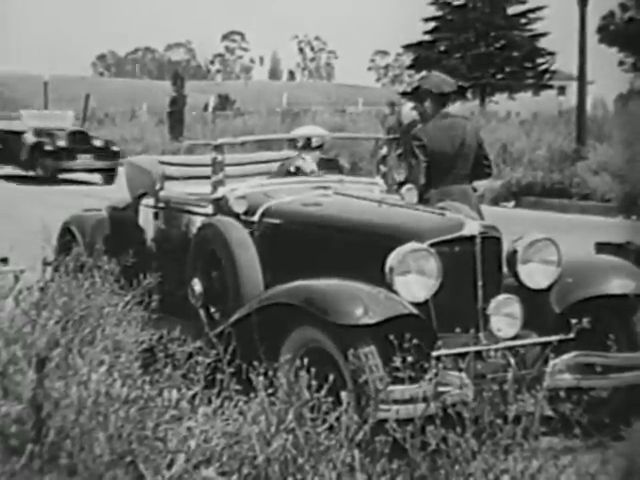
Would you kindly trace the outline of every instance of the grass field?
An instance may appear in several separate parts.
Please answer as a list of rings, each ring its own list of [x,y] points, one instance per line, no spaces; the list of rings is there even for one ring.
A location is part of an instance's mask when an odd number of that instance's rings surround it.
[[[238,101],[237,105],[244,110],[263,110],[281,107],[283,94],[288,93],[287,105],[293,108],[316,106],[336,107],[357,106],[359,97],[365,106],[381,106],[395,95],[390,91],[377,88],[353,85],[318,83],[295,83],[263,81],[245,82],[226,82],[192,81],[187,83],[188,109],[200,110],[210,96],[219,93],[226,93]],[[93,106],[101,111],[123,111],[146,103],[150,112],[157,113],[165,111],[171,90],[169,82],[129,79],[108,79],[93,77],[65,76],[52,76],[49,81],[50,108],[81,110],[84,93],[91,93]],[[43,99],[43,78],[35,75],[2,73],[0,77],[0,111],[21,108],[41,107]]]
[[[603,112],[589,119],[590,140],[586,161],[577,162],[574,149],[574,116],[569,112],[563,116],[548,115],[525,119],[489,117],[478,118],[488,149],[494,160],[497,178],[504,181],[499,191],[490,192],[497,202],[523,195],[616,202],[626,214],[640,213],[640,198],[636,180],[637,161],[632,161],[639,144],[633,127],[640,116],[640,106],[626,108],[624,115]],[[389,90],[359,86],[321,83],[245,82],[202,82],[188,83],[189,100],[186,125],[186,138],[213,138],[241,134],[287,132],[299,125],[313,123],[336,131],[381,132],[382,106],[395,95]],[[88,125],[93,131],[118,141],[127,154],[172,152],[177,147],[168,141],[165,111],[170,88],[168,82],[64,76],[53,76],[50,80],[50,107],[80,112],[83,94],[88,91],[93,96]],[[42,78],[34,75],[1,74],[0,79],[0,111],[40,106],[42,98]],[[237,99],[243,114],[219,115],[214,123],[200,111],[210,94],[225,92]],[[371,173],[370,146],[360,144],[345,150],[356,172]],[[288,94],[288,108],[279,110],[284,92]],[[362,111],[354,111],[360,97],[367,108]],[[143,103],[147,103],[148,113],[143,117],[138,110]]]

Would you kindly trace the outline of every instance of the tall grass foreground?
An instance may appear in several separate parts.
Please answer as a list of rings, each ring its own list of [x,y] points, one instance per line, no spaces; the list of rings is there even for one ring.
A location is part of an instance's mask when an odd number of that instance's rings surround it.
[[[376,424],[366,415],[356,416],[348,407],[332,407],[318,387],[307,381],[286,382],[264,367],[252,369],[253,389],[243,394],[222,352],[172,332],[157,329],[145,307],[152,280],[131,291],[122,287],[115,267],[107,262],[81,260],[75,256],[54,275],[44,277],[18,294],[15,308],[0,318],[0,477],[18,479],[206,479],[235,479],[440,478],[444,479],[635,478],[640,471],[631,443],[615,449],[593,449],[583,441],[573,444],[539,437],[536,411],[530,408],[532,396],[525,394],[507,402],[503,392],[490,392],[477,399],[473,408],[459,412],[460,421],[452,425],[436,419],[422,419],[406,424]]]

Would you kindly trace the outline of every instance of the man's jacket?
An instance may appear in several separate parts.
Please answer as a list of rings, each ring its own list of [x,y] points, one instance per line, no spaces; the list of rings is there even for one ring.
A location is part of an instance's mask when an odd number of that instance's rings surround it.
[[[486,179],[491,177],[493,173],[492,163],[486,150],[478,128],[466,117],[443,111],[427,122],[419,124],[403,135],[403,150],[408,156],[407,161],[417,167],[417,171],[413,171],[413,178],[423,191],[456,185],[469,185],[475,181]]]

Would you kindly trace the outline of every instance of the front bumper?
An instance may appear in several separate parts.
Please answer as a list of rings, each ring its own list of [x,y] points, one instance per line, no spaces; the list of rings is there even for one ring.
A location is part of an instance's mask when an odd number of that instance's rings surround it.
[[[463,403],[472,401],[474,392],[473,384],[465,373],[442,369],[434,370],[423,378],[420,382],[408,384],[390,384],[389,379],[385,372],[382,361],[375,347],[371,346],[364,346],[357,350],[358,357],[364,369],[370,387],[379,393],[376,398],[375,413],[376,420],[408,420],[433,415],[439,406]]]
[[[607,389],[640,385],[640,352],[626,353],[616,353],[575,351],[563,355],[550,361],[546,369],[544,379],[544,388],[549,389],[566,389],[571,388],[594,389]],[[585,366],[592,367],[617,368],[623,370],[615,373],[586,373],[582,370]]]
[[[543,382],[543,388],[550,390],[554,390],[574,388],[591,389],[603,389],[616,388],[640,385],[640,352],[616,353],[593,351],[572,351],[550,360],[544,369]],[[439,359],[455,356],[460,356],[485,352],[548,346],[575,339],[575,333],[537,337],[504,341],[493,344],[473,345],[444,349],[433,352],[432,358]],[[618,369],[619,371],[608,373],[599,373],[594,371],[597,366],[611,370]]]
[[[434,415],[439,407],[471,402],[473,398],[473,386],[470,380],[464,373],[444,370],[439,372],[435,378],[425,378],[422,382],[408,385],[391,385],[382,391],[377,405],[376,420],[407,420]]]
[[[120,163],[118,159],[109,159],[105,160],[99,159],[90,159],[59,160],[51,158],[47,158],[43,160],[48,170],[61,173],[68,172],[97,172],[112,171],[117,169]]]

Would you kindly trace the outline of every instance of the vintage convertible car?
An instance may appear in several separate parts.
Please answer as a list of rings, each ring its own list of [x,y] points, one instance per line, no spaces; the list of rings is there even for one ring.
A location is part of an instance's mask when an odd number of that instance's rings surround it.
[[[255,150],[258,143],[291,141],[292,135],[264,135],[218,140],[209,155],[137,156],[124,162],[129,198],[99,210],[85,210],[69,217],[61,226],[57,239],[57,255],[62,257],[78,246],[89,254],[104,253],[121,261],[124,276],[150,271],[160,272],[161,308],[169,314],[184,317],[193,312],[216,332],[233,330],[241,359],[275,361],[305,358],[323,374],[333,374],[340,388],[352,389],[354,380],[346,358],[353,351],[367,366],[369,381],[383,389],[377,417],[403,419],[423,414],[438,399],[450,402],[469,401],[477,386],[510,378],[540,381],[548,389],[587,395],[598,416],[628,400],[625,388],[640,384],[640,355],[633,321],[640,293],[640,270],[629,262],[609,255],[594,255],[584,258],[564,257],[554,239],[538,235],[523,236],[506,249],[498,227],[460,214],[456,208],[431,208],[413,203],[412,196],[392,193],[380,178],[327,174],[272,178],[277,165],[297,153],[286,149]],[[333,134],[330,141],[385,141],[380,135]],[[406,361],[400,369],[393,360],[399,348]],[[229,150],[252,146],[252,152]],[[440,365],[424,370],[416,365]],[[589,395],[604,388],[606,395]]]
[[[58,174],[73,172],[100,173],[104,184],[110,185],[115,182],[121,155],[120,149],[113,141],[93,136],[85,129],[74,126],[74,114],[70,111],[38,110],[21,110],[13,120],[10,116],[0,120],[0,141],[2,145],[3,163],[12,165],[27,171],[33,171],[40,176],[47,179],[54,179]]]

